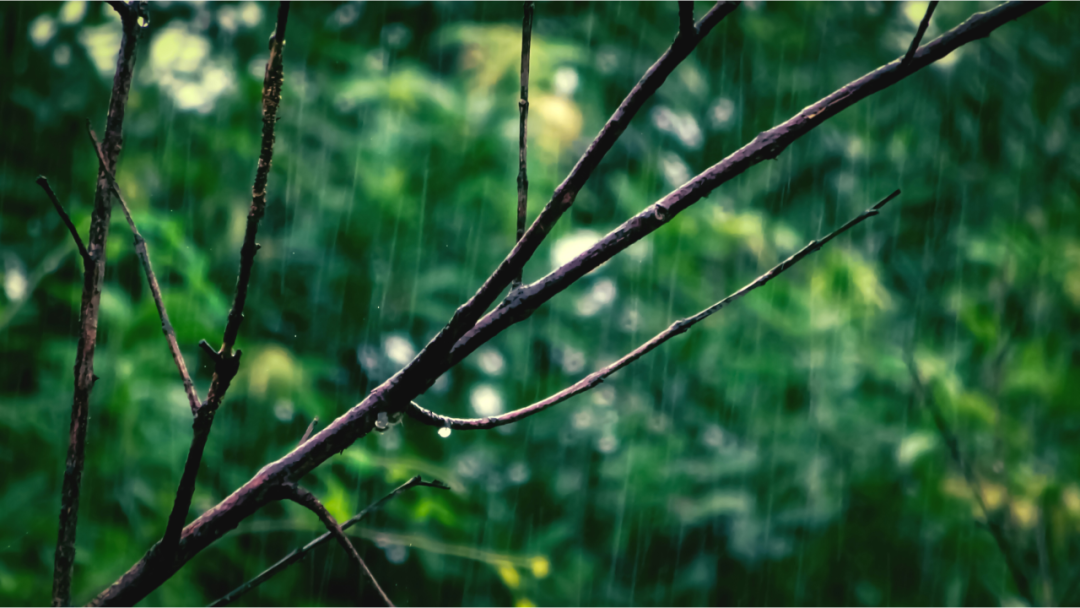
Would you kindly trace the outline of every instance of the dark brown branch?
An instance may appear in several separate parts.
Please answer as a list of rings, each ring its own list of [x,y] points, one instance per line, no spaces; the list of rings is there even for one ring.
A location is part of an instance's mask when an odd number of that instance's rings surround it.
[[[488,333],[498,316],[504,328],[515,322],[506,309],[512,304],[522,319],[530,313],[522,304],[540,304],[536,292],[546,293],[545,301],[555,294],[543,291],[552,288],[542,281],[532,288],[522,288],[461,340],[451,354],[431,355],[446,345],[437,342],[458,331],[475,312],[461,312],[483,300],[476,300],[459,310],[442,338],[436,338],[433,350],[413,361],[410,376],[401,371],[302,445],[263,468],[244,485],[184,528],[174,559],[161,568],[155,560],[161,545],[156,545],[112,585],[95,598],[93,605],[134,604],[153,591],[189,560],[261,507],[274,486],[296,481],[373,430],[379,412],[405,409],[411,399],[425,390],[435,378],[493,335]],[[792,125],[762,134],[753,143],[674,193],[682,202],[675,212],[699,200],[722,179],[729,179],[771,154],[775,156],[798,137],[856,101],[890,85],[968,42],[987,36],[993,30],[1037,7],[1040,3],[1008,3],[972,17],[933,42],[920,48],[910,65],[900,69],[896,60],[799,114],[800,128]],[[508,257],[488,283],[506,286],[538,243],[530,244],[530,233],[545,233],[551,226],[538,218]],[[632,243],[660,224],[648,224],[648,217],[659,216],[669,220],[672,208],[654,205],[632,221]],[[616,230],[615,244],[605,240],[605,247],[624,249],[627,233]],[[708,28],[708,14],[696,25],[700,36]],[[587,261],[591,265],[599,252],[593,251]],[[576,271],[570,282],[585,273]],[[548,206],[573,201],[558,200]],[[403,382],[411,377],[422,381]],[[561,186],[559,192],[572,192]]]
[[[105,128],[105,167],[98,172],[86,257],[80,315],[80,330],[74,372],[74,391],[66,465],[62,488],[58,536],[55,554],[52,602],[54,606],[67,606],[70,602],[70,590],[74,565],[76,534],[81,480],[85,456],[85,443],[90,393],[96,379],[93,366],[102,285],[104,278],[106,259],[105,253],[113,197],[103,170],[114,168],[122,146],[123,121],[134,69],[139,28],[136,17],[145,13],[145,3],[139,2],[134,8],[125,6],[122,11],[122,35]]]
[[[693,0],[679,0],[678,4],[679,26],[678,36],[691,36],[694,34],[693,5]]]
[[[84,265],[84,270],[93,263],[77,230],[69,216],[54,193],[45,176],[39,176],[35,182],[44,190],[62,221],[69,231],[72,237],[75,242]]]
[[[473,296],[454,313],[450,320],[413,360],[379,389],[391,397],[390,401],[404,407],[412,397],[428,388],[446,368],[446,356],[457,341],[480,317],[512,281],[521,274],[524,265],[533,254],[564,212],[570,208],[579,192],[605,155],[611,148],[645,102],[663,83],[671,72],[681,63],[712,28],[737,7],[738,2],[719,2],[696,24],[694,36],[679,37],[633,88],[608,121],[566,178],[556,189],[551,199],[512,250]],[[399,393],[413,392],[410,396]]]
[[[986,526],[992,535],[1021,594],[1030,606],[1037,606],[1031,585],[1018,556],[1009,540],[1005,529],[1002,514],[988,507],[981,484],[968,460],[964,458],[957,436],[952,430],[939,406],[926,389],[919,375],[913,359],[909,353],[907,357],[907,363],[917,395],[930,413],[954,463],[961,471],[984,516]]]
[[[412,403],[406,411],[410,417],[428,425],[463,430],[473,430],[488,429],[520,421],[599,385],[608,377],[673,338],[687,331],[693,326],[750,292],[762,286],[829,242],[837,236],[865,220],[878,214],[883,206],[900,194],[900,190],[896,190],[885,198],[821,239],[812,241],[806,246],[747,285],[695,315],[674,322],[669,327],[614,363],[592,373],[573,385],[541,401],[498,416],[474,419],[459,419],[443,416]]]
[[[174,552],[181,535],[194,491],[198,471],[215,415],[230,384],[238,370],[242,351],[233,349],[242,319],[255,255],[259,247],[255,240],[259,223],[265,212],[267,183],[272,159],[278,108],[280,104],[283,79],[282,53],[285,42],[285,31],[290,3],[284,0],[279,4],[278,19],[264,76],[262,112],[263,118],[261,146],[243,244],[240,253],[240,266],[234,299],[228,317],[221,348],[216,354],[215,369],[205,404],[195,413],[192,441],[162,543],[165,556]]]
[[[122,196],[114,175],[104,166],[105,158],[95,135],[88,121],[87,126],[88,134],[102,167],[102,171],[107,177],[133,234],[135,250],[141,261],[159,316],[163,332],[166,338],[172,355],[181,377],[193,416],[197,412],[201,404],[178,344],[175,332],[169,320],[158,282],[152,268],[145,240],[139,232],[133,220],[129,207]]]
[[[519,173],[517,179],[518,196],[516,241],[520,241],[525,233],[526,225],[528,184],[526,159],[527,155],[527,129],[529,102],[528,101],[531,42],[534,2],[526,1],[523,6],[522,44],[520,74],[519,121]],[[521,284],[522,275],[520,269],[512,284],[515,288]]]
[[[935,0],[929,3],[925,14],[919,25],[916,33],[902,62],[905,64],[911,61],[928,27],[932,15],[939,1]]]
[[[313,433],[317,426],[319,421],[318,417],[314,417],[307,428],[300,441],[298,445],[301,445],[308,440]]]
[[[383,590],[366,564],[348,538],[344,533],[342,528],[321,502],[311,492],[290,483],[279,486],[279,490],[282,498],[290,500],[310,510],[317,515],[328,530],[329,534],[333,536],[363,573],[367,576],[387,606],[393,608],[394,605]]]
[[[259,585],[290,565],[304,558],[308,553],[330,540],[331,533],[327,532],[301,547],[294,550],[266,570],[221,598],[210,604],[211,607],[224,606],[233,602],[241,596]],[[373,503],[345,522],[341,527],[343,531],[348,529],[401,493],[413,487],[424,486],[446,490],[450,487],[437,480],[426,482],[419,476],[415,476],[408,481],[377,501]]]
[[[513,292],[491,312],[486,315],[455,344],[445,365],[449,368],[506,328],[529,317],[537,308],[577,280],[668,222],[679,213],[704,198],[715,189],[758,163],[775,158],[788,146],[830,118],[859,101],[898,82],[920,69],[944,57],[960,46],[987,36],[995,29],[1042,5],[1035,2],[1009,2],[982,13],[977,13],[960,25],[919,49],[911,62],[904,64],[898,59],[846,85],[830,95],[807,107],[787,121],[758,135],[753,141],[639,213],[605,236],[588,250],[538,281]]]

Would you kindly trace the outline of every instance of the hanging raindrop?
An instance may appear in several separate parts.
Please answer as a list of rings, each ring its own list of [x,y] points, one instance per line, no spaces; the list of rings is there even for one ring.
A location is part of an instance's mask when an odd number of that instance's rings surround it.
[[[451,429],[449,426],[445,426],[441,428],[440,428],[438,432],[439,435],[444,438],[449,437],[451,433]]]

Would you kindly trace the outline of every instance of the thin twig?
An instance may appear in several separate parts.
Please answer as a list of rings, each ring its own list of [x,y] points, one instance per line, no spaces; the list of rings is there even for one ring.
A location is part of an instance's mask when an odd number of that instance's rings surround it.
[[[103,170],[99,168],[86,255],[84,266],[84,279],[80,311],[80,330],[74,372],[74,392],[65,472],[62,487],[59,527],[54,562],[52,600],[53,606],[67,606],[70,602],[70,591],[73,573],[81,480],[84,466],[86,433],[89,416],[89,397],[97,377],[94,373],[93,362],[96,343],[101,291],[105,273],[107,237],[111,213],[112,195]],[[117,7],[122,17],[122,35],[113,82],[105,129],[106,170],[114,167],[121,151],[123,121],[135,63],[139,28],[137,18],[145,14],[145,2]]]
[[[906,361],[912,378],[912,382],[918,396],[929,411],[954,463],[960,470],[984,517],[986,526],[991,533],[1021,594],[1030,606],[1037,606],[1031,585],[1020,561],[1009,540],[1000,515],[989,508],[985,500],[982,486],[968,460],[964,458],[957,436],[952,430],[939,406],[924,386],[912,356],[908,353]]]
[[[327,532],[308,543],[302,547],[295,549],[283,558],[264,571],[221,598],[210,604],[211,607],[224,606],[230,604],[244,594],[258,586],[290,565],[302,559],[313,550],[331,540],[331,533]],[[412,478],[405,483],[361,511],[345,522],[341,527],[343,531],[348,529],[398,495],[413,487],[424,486],[440,489],[448,490],[449,486],[437,480],[425,483],[419,475]]]
[[[233,349],[242,319],[255,255],[259,247],[255,240],[259,223],[265,212],[267,183],[272,159],[278,108],[280,104],[283,79],[282,57],[290,2],[284,1],[279,4],[278,19],[264,76],[262,112],[263,120],[261,147],[243,244],[240,255],[240,266],[234,299],[223,335],[223,344],[217,355],[214,373],[205,403],[198,410],[195,415],[192,440],[162,544],[163,554],[168,555],[174,552],[181,535],[194,491],[196,480],[204,449],[208,440],[214,417],[231,382],[238,370],[242,351]]]
[[[457,344],[448,357],[441,342],[418,363],[414,360],[411,376],[400,372],[375,390],[307,442],[259,470],[250,480],[186,527],[173,559],[163,567],[156,560],[157,544],[113,584],[94,599],[93,605],[129,605],[139,602],[176,572],[180,567],[261,507],[269,490],[276,485],[299,479],[373,430],[379,412],[406,408],[410,400],[424,391],[435,378],[496,333],[487,333],[494,325],[491,314]],[[1042,5],[1037,2],[1011,2],[977,14],[919,50],[910,65],[899,71],[898,60],[851,84],[799,114],[804,124],[790,133],[783,129],[764,133],[748,147],[675,192],[685,204],[674,208],[676,212],[707,195],[721,178],[730,179],[769,154],[775,154],[822,121],[851,105],[839,99],[851,94],[853,102],[885,88],[965,44],[989,35],[992,31]],[[511,254],[512,263],[504,262],[488,282],[505,287],[535,248],[525,248],[531,232],[549,229],[548,219],[535,221]],[[495,309],[503,328],[531,314],[530,305],[540,306],[535,293],[525,294],[525,286],[512,299],[512,314],[508,312],[509,304]],[[625,225],[614,243],[602,239],[613,255],[662,223],[652,223],[640,216],[630,222],[648,231],[627,233]],[[463,307],[443,332],[448,332],[440,341],[459,332],[476,312]],[[589,264],[610,258],[606,250],[594,250],[587,256]],[[575,281],[584,262],[579,259],[572,274],[565,268],[560,272]],[[673,210],[653,205],[645,211],[651,217]],[[696,24],[700,37],[707,24],[708,14]],[[542,281],[536,289],[550,298],[549,286]],[[486,296],[466,306],[485,308]],[[555,201],[555,205],[572,202],[572,197]],[[623,245],[621,238],[633,239]]]
[[[158,282],[152,268],[145,240],[137,228],[127,204],[122,196],[114,175],[104,164],[105,160],[102,150],[88,121],[87,131],[104,173],[107,177],[133,234],[135,251],[140,259],[160,318],[162,330],[167,340],[172,356],[180,374],[192,413],[196,414],[201,405],[178,344],[175,332],[169,319]]]
[[[592,373],[573,385],[541,401],[501,415],[474,419],[459,419],[442,416],[412,402],[406,412],[410,417],[428,425],[461,430],[474,430],[494,428],[522,420],[586,391],[593,389],[614,373],[630,364],[670,339],[687,331],[693,326],[720,310],[737,299],[762,286],[852,227],[871,217],[878,215],[881,208],[901,192],[897,190],[820,240],[815,240],[742,288],[693,316],[673,322],[669,327],[614,363]]]
[[[903,64],[909,63],[914,56],[927,29],[932,15],[939,1],[935,0],[929,3],[925,14],[921,22],[905,56],[902,61]]]
[[[524,235],[526,227],[528,185],[526,156],[527,158],[527,130],[529,103],[528,98],[532,27],[534,7],[534,1],[525,1],[523,6],[522,45],[520,71],[520,95],[518,103],[519,109],[519,173],[517,179],[518,196],[516,241],[520,241]],[[512,284],[512,289],[520,286],[523,277],[520,269]]]
[[[694,35],[693,4],[693,0],[679,0],[678,4],[679,26],[679,30],[678,35],[684,37]]]
[[[39,176],[35,182],[44,190],[62,221],[69,231],[77,247],[85,268],[93,263],[79,234],[70,217],[64,209],[48,182],[46,176]]]
[[[394,605],[383,590],[366,564],[348,538],[344,533],[342,528],[321,502],[311,492],[290,483],[279,486],[279,490],[285,499],[291,500],[310,510],[317,515],[329,532],[338,542],[354,562],[369,579],[387,606],[393,608]]]
[[[315,416],[309,424],[298,445],[301,445],[309,439],[318,425],[319,418]]]

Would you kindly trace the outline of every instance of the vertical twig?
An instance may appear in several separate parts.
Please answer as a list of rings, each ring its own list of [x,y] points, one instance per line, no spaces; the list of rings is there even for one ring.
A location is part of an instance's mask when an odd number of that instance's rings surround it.
[[[122,17],[122,38],[117,60],[105,130],[105,165],[99,169],[87,249],[80,314],[80,331],[74,373],[75,378],[68,451],[62,489],[58,536],[55,554],[52,602],[55,607],[69,605],[74,562],[81,480],[84,463],[89,397],[97,377],[94,373],[93,361],[96,342],[101,290],[104,278],[106,259],[105,254],[112,200],[112,193],[104,173],[115,165],[122,146],[122,127],[135,64],[139,28],[138,19],[145,16],[145,2],[137,2],[130,5],[119,3],[112,4]]]
[[[201,405],[178,344],[175,331],[169,320],[158,281],[153,271],[145,241],[135,224],[128,205],[122,196],[114,175],[105,166],[105,159],[96,137],[88,121],[87,131],[104,173],[107,177],[133,234],[135,250],[140,260],[159,314],[163,332],[166,337],[170,350],[181,377],[193,415],[196,414]]]
[[[319,417],[314,417],[310,423],[298,444],[301,445],[308,440],[313,433],[317,426],[319,422]]]
[[[233,349],[242,319],[254,258],[259,246],[255,241],[259,223],[265,212],[267,183],[272,160],[278,108],[280,104],[283,79],[282,57],[290,2],[283,1],[279,4],[277,25],[270,41],[271,50],[264,76],[262,109],[263,121],[260,153],[240,258],[240,266],[233,304],[229,312],[221,349],[215,354],[216,366],[206,400],[195,414],[192,441],[163,540],[160,554],[171,559],[180,538],[194,491],[198,471],[216,411],[238,369],[242,351]]]
[[[920,23],[915,36],[912,41],[907,52],[902,61],[902,65],[910,62],[918,48],[921,41],[927,29],[932,15],[939,1],[935,0],[929,3],[925,15]]]
[[[284,498],[293,501],[310,510],[316,514],[331,534],[345,550],[352,560],[369,579],[387,606],[393,608],[394,605],[383,590],[368,567],[335,519],[316,497],[308,491],[288,482],[279,486]]]
[[[519,122],[519,173],[517,179],[518,197],[517,216],[516,241],[520,241],[525,232],[526,226],[528,184],[526,159],[527,155],[527,128],[529,104],[528,98],[532,27],[534,7],[534,1],[524,1],[523,7],[522,42],[520,73]],[[520,286],[523,272],[519,269],[517,276],[512,282],[511,290]]]
[[[1006,564],[1016,583],[1018,590],[1025,599],[1029,606],[1037,606],[1031,585],[1019,559],[1009,541],[1001,518],[998,513],[991,510],[986,503],[981,485],[971,465],[963,456],[957,436],[952,430],[938,404],[926,390],[919,375],[912,355],[908,353],[907,364],[918,396],[929,411],[954,463],[961,471],[970,490],[974,496],[985,519],[985,523],[1004,557]]]

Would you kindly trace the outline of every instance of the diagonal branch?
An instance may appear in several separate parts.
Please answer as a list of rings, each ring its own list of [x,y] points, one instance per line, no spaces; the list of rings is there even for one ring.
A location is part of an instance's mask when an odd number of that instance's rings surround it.
[[[44,190],[64,224],[67,228],[75,242],[84,265],[84,270],[93,263],[79,234],[70,217],[64,209],[48,182],[46,176],[39,176],[35,182]]]
[[[122,130],[128,96],[134,71],[139,30],[138,19],[145,16],[145,2],[116,7],[122,18],[122,35],[105,128],[105,163],[98,173],[87,248],[84,254],[84,280],[80,311],[80,331],[74,370],[74,390],[66,465],[62,488],[58,535],[55,553],[52,600],[53,606],[67,606],[70,602],[70,590],[74,566],[76,534],[81,481],[85,458],[85,443],[89,412],[89,397],[96,379],[93,364],[96,343],[101,291],[105,272],[106,257],[105,253],[111,212],[112,194],[104,174],[106,170],[115,167],[122,145]]]
[[[986,525],[992,535],[1021,594],[1025,599],[1029,606],[1037,606],[1030,582],[1017,555],[1008,538],[1001,516],[989,508],[985,500],[982,487],[969,461],[963,457],[957,436],[952,430],[939,406],[926,389],[919,375],[913,359],[909,353],[907,363],[917,395],[929,411],[954,463],[961,471],[984,516]]]
[[[145,240],[139,232],[133,220],[129,207],[123,198],[114,176],[105,164],[105,158],[94,133],[88,121],[87,131],[100,163],[101,171],[105,174],[116,197],[120,204],[128,224],[133,233],[135,250],[141,261],[161,321],[162,329],[181,377],[193,415],[197,412],[201,404],[178,344],[175,332],[169,320],[158,282],[150,261]]]
[[[529,304],[534,308],[570,283],[552,285],[542,281],[516,292],[459,341],[452,353],[420,355],[408,377],[401,371],[302,445],[259,470],[250,480],[185,528],[173,559],[163,566],[156,559],[162,544],[153,545],[145,556],[92,601],[94,605],[133,604],[144,598],[192,558],[261,507],[272,488],[299,479],[373,430],[379,412],[407,408],[410,399],[423,392],[436,377],[495,334],[516,321],[507,309],[512,305],[516,314],[530,315]],[[634,232],[618,232],[603,246],[617,249],[610,252],[593,250],[587,257],[587,264],[601,263],[592,256],[609,258],[663,223],[649,223],[648,217],[661,216],[669,220],[672,214],[701,199],[722,180],[729,179],[771,154],[775,155],[801,135],[858,100],[883,89],[967,43],[989,35],[993,30],[1038,7],[1040,3],[1007,3],[975,15],[954,29],[918,50],[912,63],[902,68],[894,61],[800,113],[802,123],[763,133],[754,142],[671,195],[679,197],[680,204],[674,208],[655,204],[630,222]],[[549,230],[550,226],[537,219],[510,256],[515,262],[502,271],[501,278],[488,279],[506,286],[518,270],[512,266],[522,264],[535,248],[521,254],[531,232]],[[453,320],[443,332],[457,333],[464,317]],[[582,275],[564,268],[557,272],[567,275],[571,282]],[[697,23],[699,36],[705,28],[708,15]],[[492,332],[497,317],[502,325]],[[419,382],[402,382],[418,376]]]
[[[230,604],[244,594],[258,586],[292,564],[304,558],[308,553],[330,540],[331,533],[327,532],[301,547],[294,550],[269,568],[221,598],[210,604],[211,607],[224,606]],[[348,529],[398,495],[413,487],[424,486],[446,490],[450,487],[437,480],[425,483],[419,475],[414,477],[385,496],[367,507],[341,525],[342,532]]]
[[[496,308],[482,318],[455,345],[445,363],[448,369],[506,328],[529,317],[534,310],[589,272],[670,221],[679,213],[704,198],[715,189],[757,164],[776,157],[798,139],[840,112],[861,100],[898,82],[922,68],[944,57],[960,46],[987,36],[996,28],[1037,8],[1041,2],[1008,2],[982,13],[977,13],[960,25],[919,49],[912,60],[905,64],[898,59],[850,83],[803,110],[785,122],[760,134],[751,142],[622,224],[576,258],[534,283],[513,292]]]
[[[679,0],[678,4],[679,26],[678,36],[692,36],[694,32],[693,7],[693,0]]]
[[[216,354],[215,370],[205,404],[197,410],[193,424],[193,436],[173,507],[162,542],[163,554],[167,556],[174,552],[182,531],[194,492],[198,471],[216,412],[231,382],[238,370],[242,351],[232,352],[242,319],[254,258],[259,246],[255,241],[259,223],[265,212],[267,183],[272,159],[278,108],[280,103],[283,80],[282,57],[290,2],[284,1],[279,4],[277,25],[270,43],[271,50],[264,76],[262,112],[263,120],[261,147],[240,259],[240,266],[234,300],[228,316],[221,349]]]
[[[321,502],[313,494],[306,490],[290,483],[279,486],[279,490],[282,498],[290,500],[307,508],[317,515],[329,532],[345,550],[352,560],[369,579],[387,606],[393,608],[394,605],[380,586],[370,570],[355,548],[344,533],[342,528]]]
[[[883,206],[900,194],[900,190],[896,190],[885,198],[821,239],[812,241],[806,246],[744,287],[693,316],[676,321],[663,331],[614,363],[592,373],[573,385],[537,403],[497,416],[474,419],[460,419],[445,417],[412,403],[406,411],[412,418],[429,425],[464,430],[489,429],[519,421],[598,386],[608,377],[658,347],[666,341],[687,331],[693,326],[750,292],[764,285],[847,230],[869,218],[877,215]]]
[[[568,210],[592,173],[626,128],[645,102],[661,86],[668,76],[690,53],[711,29],[738,6],[738,2],[719,2],[696,24],[693,35],[675,37],[675,41],[633,88],[608,121],[566,178],[556,189],[551,199],[511,251],[484,283],[472,298],[458,308],[445,326],[408,365],[380,387],[380,392],[390,392],[394,402],[407,403],[410,397],[395,394],[417,389],[425,391],[446,368],[444,362],[453,345],[481,316],[511,282],[520,275],[524,266],[564,212]]]
[[[913,57],[928,27],[932,15],[939,1],[935,0],[929,3],[925,14],[918,27],[916,34],[911,43],[902,63],[909,63]]]
[[[525,233],[526,225],[528,183],[526,158],[527,154],[527,128],[529,104],[528,100],[531,41],[534,6],[534,2],[527,0],[523,4],[522,46],[520,76],[519,119],[519,173],[517,178],[518,196],[516,240],[520,241]],[[512,288],[520,287],[522,276],[520,269],[512,284]]]

